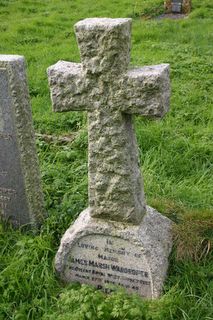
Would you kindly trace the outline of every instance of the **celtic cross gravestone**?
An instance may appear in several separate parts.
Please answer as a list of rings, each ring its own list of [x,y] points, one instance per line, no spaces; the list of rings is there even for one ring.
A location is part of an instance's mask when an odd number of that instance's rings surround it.
[[[131,19],[92,18],[78,22],[75,26],[75,30],[81,55],[82,63],[76,63],[60,61],[48,69],[48,74],[54,111],[88,110],[88,131],[89,153],[88,157],[89,181],[89,208],[84,211],[63,237],[56,259],[56,268],[65,281],[77,281],[93,284],[100,288],[109,283],[122,285],[130,291],[135,291],[145,297],[154,297],[159,295],[166,272],[168,255],[171,248],[170,221],[158,213],[153,209],[146,206],[138,158],[137,146],[132,121],[132,115],[137,114],[149,117],[161,117],[168,111],[170,90],[169,85],[169,66],[165,64],[128,70],[130,55]]]
[[[11,55],[0,55],[0,215],[3,219],[11,222],[16,227],[24,225],[36,225],[40,224],[44,216],[43,195],[41,190],[37,155],[36,154],[34,134],[33,130],[30,104],[25,69],[25,62],[23,56]]]

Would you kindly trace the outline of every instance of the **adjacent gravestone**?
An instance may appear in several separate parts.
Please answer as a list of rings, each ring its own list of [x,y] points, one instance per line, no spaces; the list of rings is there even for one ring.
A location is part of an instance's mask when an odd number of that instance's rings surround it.
[[[179,13],[186,14],[190,13],[191,9],[191,0],[167,0],[165,1],[164,2],[164,6],[166,13]]]
[[[132,121],[132,115],[137,114],[149,117],[161,117],[168,111],[170,91],[169,72],[169,65],[165,64],[128,70],[130,55],[131,19],[92,18],[78,22],[75,26],[75,30],[81,55],[82,64],[61,61],[48,69],[49,82],[54,111],[87,110],[88,114],[89,158],[88,162],[89,172],[89,208],[82,212],[79,217],[63,236],[56,258],[56,268],[63,280],[92,284],[99,288],[103,288],[107,284],[116,284],[124,286],[129,292],[136,292],[145,297],[156,297],[160,294],[166,274],[168,263],[168,258],[171,248],[171,221],[153,209],[146,206],[138,158],[137,146]]]
[[[10,221],[16,227],[30,224],[35,225],[40,224],[44,215],[43,196],[40,186],[38,163],[35,146],[34,134],[32,126],[32,121],[28,90],[25,69],[25,62],[23,56],[11,55],[0,55],[0,216],[4,219]]]

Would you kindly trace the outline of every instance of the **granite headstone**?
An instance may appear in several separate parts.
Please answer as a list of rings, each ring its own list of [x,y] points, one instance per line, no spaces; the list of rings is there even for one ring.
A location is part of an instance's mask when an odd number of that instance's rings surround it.
[[[167,13],[171,13],[188,14],[192,11],[191,10],[192,5],[191,0],[165,0],[164,3],[165,12]]]
[[[130,292],[136,292],[145,297],[151,298],[159,296],[166,274],[168,263],[168,256],[172,247],[171,232],[171,221],[153,209],[146,206],[142,180],[139,163],[137,145],[132,122],[132,115],[136,114],[154,118],[163,117],[169,107],[170,86],[169,75],[169,65],[165,64],[132,69],[128,70],[130,55],[131,25],[131,19],[90,18],[80,21],[74,26],[80,51],[82,63],[76,63],[60,61],[48,69],[49,82],[54,110],[60,112],[74,110],[87,110],[88,116],[88,134],[89,150],[88,154],[89,182],[89,208],[82,212],[79,217],[63,236],[56,258],[56,268],[63,280],[67,282],[74,281],[91,284],[104,289],[106,284],[117,284],[123,286]]]
[[[34,134],[33,130],[30,103],[25,70],[25,62],[23,56],[11,55],[0,55],[0,214],[1,218],[10,222],[16,227],[24,225],[31,225],[35,226],[40,224],[44,216],[44,210],[43,195],[41,190],[38,164],[38,160],[36,152]]]

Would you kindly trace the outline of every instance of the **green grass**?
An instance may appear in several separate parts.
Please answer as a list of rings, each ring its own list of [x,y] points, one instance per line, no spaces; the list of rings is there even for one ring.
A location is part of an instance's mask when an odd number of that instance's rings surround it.
[[[68,144],[48,143],[41,139],[37,140],[46,206],[49,216],[38,234],[14,231],[8,226],[2,223],[0,230],[0,319],[52,319],[63,320],[110,319],[129,320],[133,319],[160,320],[175,319],[206,320],[213,319],[213,260],[211,248],[213,244],[213,209],[212,167],[213,157],[213,89],[212,57],[213,43],[213,5],[212,0],[193,0],[193,10],[187,19],[179,20],[159,20],[154,18],[163,11],[161,0],[142,1],[121,0],[109,1],[103,0],[97,1],[91,0],[65,1],[53,0],[40,1],[22,0],[0,0],[0,53],[25,55],[28,66],[28,75],[34,122],[36,132],[57,135],[74,135],[74,140]],[[155,301],[144,301],[136,296],[129,296],[122,291],[106,296],[102,293],[86,286],[63,286],[57,278],[54,272],[53,260],[61,237],[68,226],[87,205],[87,139],[86,114],[75,112],[60,114],[52,114],[46,72],[46,68],[60,59],[80,62],[79,54],[73,30],[74,23],[83,18],[96,16],[125,17],[133,17],[131,65],[157,64],[164,62],[170,63],[172,88],[171,105],[170,111],[162,121],[150,121],[139,117],[135,119],[136,130],[144,179],[147,202],[174,220],[177,224],[175,230],[175,245],[170,260],[170,268],[162,297]],[[153,18],[144,20],[141,16]]]

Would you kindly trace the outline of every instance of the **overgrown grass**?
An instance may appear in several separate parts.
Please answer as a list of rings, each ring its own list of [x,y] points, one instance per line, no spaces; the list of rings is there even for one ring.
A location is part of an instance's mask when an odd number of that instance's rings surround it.
[[[212,238],[213,222],[212,213],[213,193],[212,182],[213,140],[212,75],[213,25],[212,21],[213,11],[212,0],[193,0],[193,10],[187,19],[179,20],[159,20],[154,17],[162,12],[163,1],[157,0],[136,2],[131,0],[99,1],[87,0],[69,1],[49,0],[43,1],[21,0],[0,0],[0,53],[25,55],[28,65],[28,75],[35,128],[38,133],[75,136],[69,144],[48,143],[40,138],[37,141],[46,205],[49,216],[38,234],[26,233],[12,230],[9,226],[2,224],[0,231],[0,319],[74,319],[78,320],[91,319],[135,319],[160,320],[175,319],[208,320],[213,318],[213,279]],[[95,16],[133,17],[131,65],[155,64],[166,62],[171,64],[171,76],[172,86],[171,109],[164,120],[155,122],[137,117],[135,121],[146,193],[148,203],[164,213],[177,223],[174,231],[175,245],[170,261],[170,267],[162,298],[156,301],[145,301],[135,296],[128,296],[122,290],[107,296],[86,286],[69,286],[64,288],[54,273],[53,259],[63,233],[76,216],[87,206],[87,139],[86,114],[78,113],[52,114],[47,81],[46,68],[60,59],[78,62],[80,58],[73,30],[73,24],[82,18]],[[143,15],[154,18],[149,20],[140,19]]]

